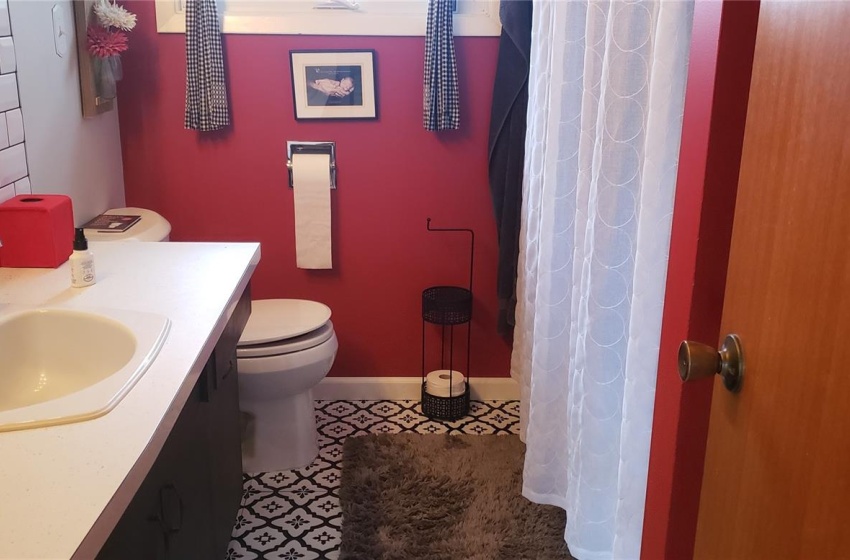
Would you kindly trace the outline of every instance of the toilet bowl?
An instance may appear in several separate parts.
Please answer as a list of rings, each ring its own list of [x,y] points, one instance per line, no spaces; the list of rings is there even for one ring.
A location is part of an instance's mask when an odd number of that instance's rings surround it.
[[[251,315],[237,347],[237,364],[241,410],[247,417],[243,439],[243,471],[249,473],[289,470],[309,465],[318,456],[318,437],[311,389],[327,375],[335,359],[338,343],[330,318],[331,310],[321,303],[304,300],[285,299],[253,300]]]

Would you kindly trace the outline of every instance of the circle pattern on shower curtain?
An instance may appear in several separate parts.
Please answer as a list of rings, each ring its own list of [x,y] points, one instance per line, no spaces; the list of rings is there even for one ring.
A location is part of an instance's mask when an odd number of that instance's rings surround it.
[[[566,540],[577,558],[637,558],[639,554],[660,331],[693,5],[689,2],[543,0],[534,4],[530,76],[547,76],[530,82],[523,207],[512,374],[520,383],[528,418],[521,419],[527,443],[523,494],[539,502],[559,505],[567,511]]]

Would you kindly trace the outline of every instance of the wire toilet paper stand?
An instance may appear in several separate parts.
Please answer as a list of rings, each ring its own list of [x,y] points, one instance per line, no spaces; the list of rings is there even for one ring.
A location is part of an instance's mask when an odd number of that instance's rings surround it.
[[[427,218],[426,227],[428,231],[441,232],[465,232],[470,234],[469,282],[468,288],[453,286],[434,286],[426,288],[422,294],[422,413],[431,419],[446,420],[456,420],[468,415],[470,400],[470,365],[473,267],[474,259],[474,231],[467,228],[431,228],[431,218]],[[448,396],[438,396],[427,392],[428,382],[426,376],[426,327],[428,323],[440,326],[440,364],[443,371],[448,364]],[[466,381],[462,392],[455,394],[458,372],[454,370],[454,327],[466,323]],[[448,339],[448,354],[445,352]]]

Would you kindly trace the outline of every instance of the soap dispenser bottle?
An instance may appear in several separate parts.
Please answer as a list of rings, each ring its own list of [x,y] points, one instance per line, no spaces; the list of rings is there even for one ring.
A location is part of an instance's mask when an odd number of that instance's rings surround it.
[[[88,250],[88,243],[83,228],[76,228],[73,246],[73,252],[69,259],[71,266],[71,287],[78,288],[89,286],[95,283],[95,273],[94,256],[92,252]]]

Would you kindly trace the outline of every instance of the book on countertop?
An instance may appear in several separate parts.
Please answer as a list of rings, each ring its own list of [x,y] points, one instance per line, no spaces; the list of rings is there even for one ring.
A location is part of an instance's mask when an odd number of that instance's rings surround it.
[[[106,233],[112,232],[117,233],[125,232],[141,219],[141,215],[128,215],[102,214],[97,216],[82,226],[86,229],[95,229],[99,232]]]

